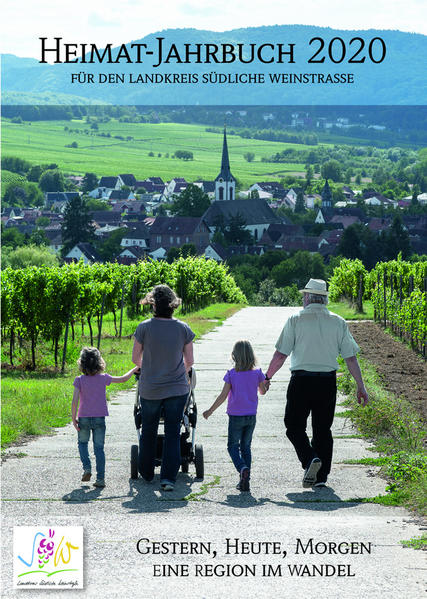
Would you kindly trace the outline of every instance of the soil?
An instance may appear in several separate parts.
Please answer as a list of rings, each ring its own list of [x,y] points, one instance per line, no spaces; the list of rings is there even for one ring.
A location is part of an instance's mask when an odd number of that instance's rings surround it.
[[[379,324],[369,321],[353,321],[348,323],[351,332],[361,349],[361,355],[374,365],[382,380],[384,387],[392,393],[409,401],[422,415],[427,423],[427,362],[408,347],[385,332]]]

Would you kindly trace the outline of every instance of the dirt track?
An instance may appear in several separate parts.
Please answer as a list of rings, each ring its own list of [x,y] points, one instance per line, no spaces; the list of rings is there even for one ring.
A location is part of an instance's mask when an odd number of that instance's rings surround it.
[[[385,388],[393,393],[410,401],[421,413],[427,423],[427,363],[414,352],[399,341],[395,340],[383,330],[379,323],[358,321],[349,323],[349,327],[352,333],[361,349],[361,355],[374,365],[382,377]]]

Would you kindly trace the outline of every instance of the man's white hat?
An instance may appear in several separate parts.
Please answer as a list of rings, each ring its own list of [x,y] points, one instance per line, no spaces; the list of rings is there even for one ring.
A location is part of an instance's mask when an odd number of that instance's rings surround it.
[[[327,296],[329,292],[327,291],[326,287],[326,281],[319,279],[310,279],[306,285],[304,289],[298,290],[302,293],[310,293],[320,295]]]

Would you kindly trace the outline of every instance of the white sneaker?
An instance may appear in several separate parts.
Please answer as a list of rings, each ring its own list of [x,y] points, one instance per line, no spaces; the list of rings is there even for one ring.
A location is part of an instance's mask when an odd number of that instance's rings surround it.
[[[311,462],[305,471],[303,478],[303,487],[308,488],[313,487],[316,482],[317,474],[320,469],[322,465],[321,460],[316,457]]]

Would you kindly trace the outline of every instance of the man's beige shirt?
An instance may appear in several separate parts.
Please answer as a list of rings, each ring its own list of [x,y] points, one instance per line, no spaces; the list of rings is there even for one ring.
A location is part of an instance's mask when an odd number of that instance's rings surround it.
[[[359,352],[359,348],[349,331],[347,324],[343,318],[330,312],[325,305],[317,304],[310,304],[297,314],[291,316],[287,321],[276,344],[276,350],[283,354],[291,355],[290,370],[326,371],[337,370],[339,366],[337,360],[339,354],[345,359],[354,356]]]

